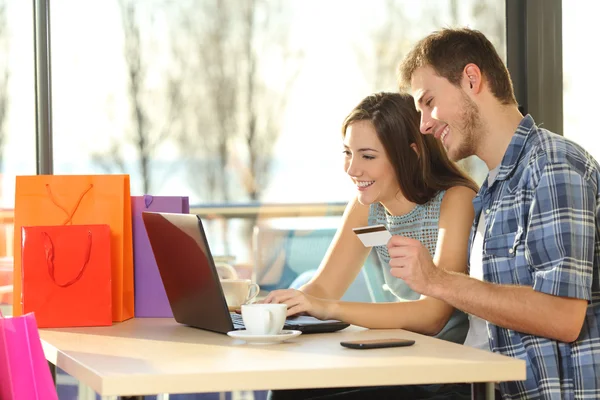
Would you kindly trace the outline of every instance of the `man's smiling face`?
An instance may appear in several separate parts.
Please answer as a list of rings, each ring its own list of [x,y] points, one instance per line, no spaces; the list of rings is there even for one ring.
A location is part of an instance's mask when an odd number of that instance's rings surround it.
[[[420,129],[422,134],[432,134],[442,142],[451,160],[457,161],[475,154],[483,126],[478,107],[462,88],[455,86],[446,79],[437,75],[432,67],[426,66],[416,69],[412,76],[411,83],[411,88],[415,101],[415,106],[421,113],[421,120]]]

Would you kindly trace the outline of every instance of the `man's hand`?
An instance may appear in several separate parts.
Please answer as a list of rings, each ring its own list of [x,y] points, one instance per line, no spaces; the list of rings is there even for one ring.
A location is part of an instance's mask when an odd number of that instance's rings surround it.
[[[444,271],[436,266],[428,250],[420,241],[402,236],[394,235],[388,242],[387,246],[390,259],[391,274],[405,281],[413,291],[425,295],[431,295],[435,285],[438,285],[443,279]]]
[[[288,307],[287,316],[298,314],[305,313],[319,319],[331,319],[330,310],[332,302],[325,299],[321,299],[304,293],[301,291],[293,289],[284,289],[270,292],[268,296],[264,299],[263,303],[282,303],[287,304]]]

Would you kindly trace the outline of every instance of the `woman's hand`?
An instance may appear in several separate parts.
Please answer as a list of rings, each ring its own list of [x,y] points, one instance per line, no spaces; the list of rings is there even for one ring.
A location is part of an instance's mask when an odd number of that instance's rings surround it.
[[[301,291],[293,289],[284,289],[270,292],[263,302],[267,304],[271,303],[275,304],[282,303],[288,305],[287,316],[305,313],[319,319],[333,319],[332,310],[335,303],[332,301],[311,296]]]

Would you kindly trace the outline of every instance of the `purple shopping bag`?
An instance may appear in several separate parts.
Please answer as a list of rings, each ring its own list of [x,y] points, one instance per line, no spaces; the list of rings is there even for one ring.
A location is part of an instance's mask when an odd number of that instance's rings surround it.
[[[135,317],[172,317],[172,313],[145,228],[142,219],[142,212],[147,211],[156,212],[189,213],[189,198],[174,196],[131,196],[132,208],[132,219],[134,264],[135,310]]]
[[[52,378],[49,367],[44,355],[34,314],[30,313],[18,317],[4,318],[0,312],[0,399],[5,400],[49,400],[58,399],[57,393]]]

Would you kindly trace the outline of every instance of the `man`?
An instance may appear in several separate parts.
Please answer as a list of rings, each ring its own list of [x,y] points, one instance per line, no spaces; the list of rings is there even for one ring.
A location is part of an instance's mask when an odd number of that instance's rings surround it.
[[[421,132],[440,139],[453,161],[476,155],[487,164],[490,174],[474,200],[475,218],[470,239],[469,276],[435,267],[427,250],[417,241],[395,235],[388,244],[392,274],[404,280],[417,292],[443,300],[470,315],[469,332],[465,343],[527,361],[527,377],[525,381],[503,382],[499,385],[503,397],[509,399],[584,399],[600,398],[600,214],[600,166],[585,150],[564,138],[537,126],[531,116],[522,116],[518,109],[508,71],[491,43],[478,31],[467,29],[444,29],[421,39],[400,65],[400,86],[410,88],[421,116]]]

